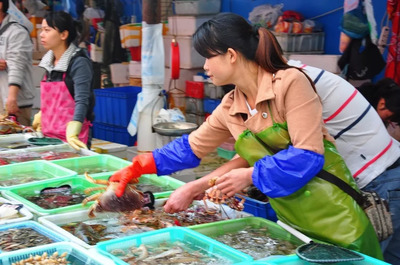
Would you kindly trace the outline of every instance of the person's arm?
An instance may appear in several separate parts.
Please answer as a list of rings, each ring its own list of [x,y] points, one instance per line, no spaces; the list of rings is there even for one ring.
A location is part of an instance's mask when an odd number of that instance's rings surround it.
[[[10,33],[8,40],[6,55],[6,69],[8,73],[8,81],[9,91],[6,103],[6,108],[9,114],[17,114],[19,110],[17,102],[18,96],[20,92],[24,77],[24,73],[26,68],[26,64],[32,64],[31,60],[33,45],[28,32],[24,29],[16,25],[12,25],[7,29]]]
[[[75,121],[83,122],[86,116],[89,106],[89,102],[91,91],[91,87],[93,75],[93,70],[92,65],[89,59],[84,57],[76,57],[71,66],[69,74],[72,79],[74,87],[74,93],[75,107],[73,119]]]
[[[67,125],[66,133],[66,137],[67,141],[74,149],[78,150],[82,148],[88,149],[87,148],[86,144],[79,140],[78,136],[81,131],[83,122],[86,116],[89,106],[89,101],[91,90],[91,85],[93,73],[91,62],[87,58],[81,57],[77,57],[73,62],[69,74],[73,80],[74,92],[74,96],[75,106],[73,120],[69,121]]]
[[[295,192],[301,188],[317,174],[322,169],[324,162],[323,126],[322,117],[322,106],[318,96],[314,90],[310,82],[303,73],[295,69],[285,70],[285,75],[278,73],[277,77],[281,78],[275,85],[283,92],[282,97],[275,100],[282,100],[284,108],[281,110],[287,123],[288,131],[290,136],[291,144],[288,149],[283,150],[272,156],[266,156],[255,163],[252,175],[253,184],[265,194],[270,197],[278,197],[287,196]]]
[[[248,167],[247,161],[239,157],[231,160],[221,166],[212,172],[196,180],[190,182],[184,185],[177,189],[171,194],[164,207],[164,212],[172,213],[181,211],[186,210],[195,199],[201,199],[204,197],[204,193],[209,187],[209,180],[215,177],[221,176],[235,169]]]
[[[9,85],[9,90],[7,99],[6,104],[6,110],[8,114],[11,114],[18,115],[19,111],[18,102],[17,104],[18,95],[20,88],[19,86],[15,85]]]

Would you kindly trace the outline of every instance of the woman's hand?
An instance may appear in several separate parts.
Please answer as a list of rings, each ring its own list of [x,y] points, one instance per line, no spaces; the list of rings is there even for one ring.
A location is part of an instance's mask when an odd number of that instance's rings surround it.
[[[190,182],[180,187],[173,192],[170,196],[166,202],[164,206],[164,211],[168,213],[173,213],[186,210],[191,204],[195,199],[201,200],[204,196],[204,191],[195,191],[197,190],[195,184],[196,183]]]
[[[234,169],[223,175],[218,178],[215,184],[220,191],[224,194],[229,197],[234,196],[235,194],[240,192],[252,184],[252,176],[253,168],[251,167],[249,168],[244,168]]]

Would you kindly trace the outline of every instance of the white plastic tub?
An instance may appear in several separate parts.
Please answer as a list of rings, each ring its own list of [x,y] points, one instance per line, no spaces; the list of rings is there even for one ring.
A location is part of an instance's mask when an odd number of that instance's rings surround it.
[[[33,218],[33,214],[25,207],[22,207],[19,211],[19,213],[23,216],[18,218],[0,220],[0,225],[8,224],[18,222],[31,220]],[[13,204],[21,204],[20,202],[16,201],[7,200],[7,199],[0,197],[0,204],[8,203]]]
[[[95,248],[95,245],[91,245],[65,230],[61,226],[69,223],[76,222],[81,222],[93,219],[88,216],[88,210],[81,210],[79,211],[50,215],[39,217],[38,222],[46,227],[67,238],[72,242],[77,244],[87,249]],[[234,219],[239,218],[253,216],[252,214],[242,211],[240,212],[230,208],[226,205],[222,205],[223,209],[222,213],[222,217],[230,219]],[[118,213],[103,212],[105,213],[96,213],[95,219],[108,219],[120,216]],[[155,203],[155,207],[159,207],[165,203],[167,199],[157,199]],[[210,208],[216,208],[220,206],[208,201],[207,204]],[[198,205],[204,205],[203,201],[194,201],[193,204]]]

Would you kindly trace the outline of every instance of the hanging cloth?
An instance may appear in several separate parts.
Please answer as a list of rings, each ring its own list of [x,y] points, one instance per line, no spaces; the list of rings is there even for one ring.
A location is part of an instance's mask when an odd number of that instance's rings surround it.
[[[390,21],[391,20],[392,24],[391,41],[388,50],[387,63],[386,67],[385,76],[392,79],[400,86],[400,0],[387,0],[387,10]]]

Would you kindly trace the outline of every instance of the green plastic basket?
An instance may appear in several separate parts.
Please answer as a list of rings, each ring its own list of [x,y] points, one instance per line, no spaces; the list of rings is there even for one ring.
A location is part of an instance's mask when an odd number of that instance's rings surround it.
[[[82,157],[78,157],[65,159],[51,161],[51,163],[58,165],[73,171],[77,172],[78,175],[83,175],[87,171],[89,175],[93,177],[98,176],[109,176],[116,171],[130,165],[132,162],[111,155],[103,154],[98,155]],[[101,171],[103,172],[91,173],[97,171]]]
[[[44,216],[50,214],[54,214],[80,210],[87,208],[95,202],[90,202],[83,207],[81,203],[73,205],[58,208],[54,209],[45,209],[30,201],[24,198],[31,196],[38,195],[42,189],[50,187],[58,187],[64,185],[70,185],[73,192],[83,193],[86,188],[99,186],[99,185],[91,183],[84,179],[78,176],[73,177],[63,178],[45,181],[40,183],[35,183],[28,186],[12,188],[3,192],[3,196],[7,198],[12,200],[16,200],[22,203],[32,212],[40,216]]]
[[[102,254],[113,259],[116,264],[120,265],[124,265],[128,264],[115,256],[111,254],[112,251],[118,249],[124,250],[133,247],[139,247],[141,244],[150,245],[158,244],[163,242],[172,243],[178,241],[188,245],[196,246],[196,247],[208,252],[208,255],[214,255],[225,259],[230,262],[226,264],[234,264],[242,262],[246,262],[248,263],[253,260],[251,256],[238,251],[228,246],[190,229],[182,227],[172,227],[125,237],[123,238],[108,240],[110,241],[101,242],[96,245],[96,249]]]
[[[76,172],[70,170],[43,160],[37,160],[35,161],[31,161],[15,164],[11,164],[0,167],[0,190],[8,190],[13,188],[24,187],[28,186],[34,183],[42,183],[52,179],[66,177],[71,177],[76,176]],[[11,185],[7,185],[6,180],[14,179],[18,177],[18,175],[27,175],[31,176],[31,181],[24,183],[17,184]]]
[[[161,187],[165,189],[168,189],[168,191],[158,192],[154,193],[155,199],[168,198],[173,191],[182,186],[186,183],[184,182],[176,179],[169,176],[158,176],[155,174],[144,174],[146,175],[142,175],[139,179],[139,184],[150,184]],[[112,175],[110,174],[107,174],[99,176],[95,176],[92,178],[97,179],[107,179]]]
[[[299,246],[305,243],[295,237],[275,223],[269,220],[263,218],[257,217],[246,217],[244,218],[227,220],[204,224],[197,225],[187,227],[193,230],[200,233],[213,238],[230,233],[240,232],[242,230],[246,227],[250,226],[252,228],[267,228],[267,232],[269,237],[276,239],[287,241],[291,243],[295,246]]]

